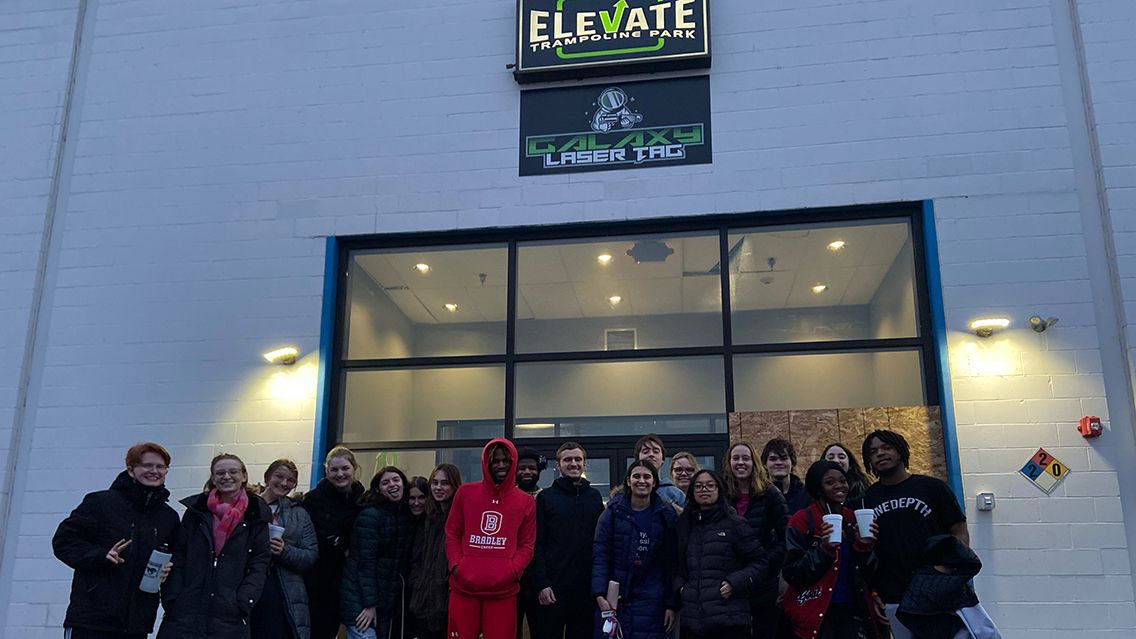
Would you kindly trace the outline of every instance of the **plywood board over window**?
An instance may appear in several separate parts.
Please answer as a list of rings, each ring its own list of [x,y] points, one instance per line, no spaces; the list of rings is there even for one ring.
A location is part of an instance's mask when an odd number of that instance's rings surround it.
[[[846,446],[860,459],[863,440],[868,434],[877,429],[888,429],[902,434],[909,443],[911,451],[910,471],[946,479],[947,475],[941,416],[939,406],[904,406],[867,408],[776,411],[738,412],[729,414],[729,434],[731,442],[748,441],[759,451],[768,440],[777,437],[789,439],[797,449],[798,465],[794,472],[802,477],[809,464],[820,458],[829,443],[839,442]]]

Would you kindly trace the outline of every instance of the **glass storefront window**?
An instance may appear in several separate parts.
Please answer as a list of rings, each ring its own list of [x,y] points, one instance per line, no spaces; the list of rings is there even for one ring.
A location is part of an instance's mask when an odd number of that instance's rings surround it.
[[[725,431],[725,413],[723,361],[717,357],[694,357],[690,358],[581,362],[520,363],[517,370],[517,433],[519,437],[549,437],[578,438],[601,435],[639,435],[653,432],[661,435],[681,433],[712,433]]]
[[[507,279],[507,250],[503,245],[473,248],[465,247],[380,251],[357,251],[352,254],[348,265],[345,346],[346,359],[376,359],[495,354],[505,352]]]
[[[722,343],[720,252],[718,234],[692,235],[651,235],[568,242],[521,244],[518,249],[517,352],[541,352],[614,350],[700,346]]]
[[[440,463],[452,463],[459,468],[463,483],[480,481],[482,477],[481,464],[481,456],[482,448],[461,448],[418,450],[359,449],[354,450],[361,469],[357,478],[366,488],[377,469],[390,465],[395,466],[403,470],[409,479],[415,476],[422,476],[429,480],[431,471]]]
[[[472,366],[467,367],[370,370],[348,371],[344,381],[345,397],[343,408],[343,442],[360,442],[474,439],[488,439],[504,433],[504,366]]]
[[[920,353],[916,350],[778,355],[756,355],[734,356],[735,403],[737,411],[800,410],[823,408],[856,408],[921,405],[925,403]]]
[[[733,342],[739,344],[861,340],[918,336],[914,256],[910,228],[906,221],[887,220],[851,224],[768,227],[730,233],[729,240],[731,261],[730,280]]]

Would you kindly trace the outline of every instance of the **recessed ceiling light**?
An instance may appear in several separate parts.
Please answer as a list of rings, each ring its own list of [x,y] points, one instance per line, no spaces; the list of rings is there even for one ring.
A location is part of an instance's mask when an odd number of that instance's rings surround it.
[[[815,284],[811,289],[814,294],[820,294],[824,292],[828,289],[827,285],[823,284]]]
[[[846,245],[845,241],[841,240],[837,240],[832,242],[827,245],[828,250],[835,252],[843,249]]]
[[[424,274],[430,271],[430,266],[425,263],[418,263],[413,267],[419,272]]]
[[[452,313],[456,312],[458,309],[458,305],[455,303],[444,303],[444,308],[448,311]]]
[[[606,265],[612,261],[613,257],[611,254],[605,253],[598,256],[597,259],[601,265]]]
[[[618,295],[613,295],[608,298],[609,303],[613,305],[617,305],[622,301],[622,297]]]

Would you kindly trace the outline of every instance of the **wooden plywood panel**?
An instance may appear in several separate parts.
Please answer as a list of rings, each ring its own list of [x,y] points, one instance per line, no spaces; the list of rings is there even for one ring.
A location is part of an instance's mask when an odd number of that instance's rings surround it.
[[[798,463],[796,471],[797,475],[803,475],[809,463],[820,458],[826,445],[839,439],[840,429],[837,409],[824,410],[790,411],[790,437],[797,451]]]
[[[834,441],[840,441],[859,458],[864,438],[871,432],[878,429],[888,429],[902,434],[909,443],[911,450],[910,471],[946,479],[946,468],[941,413],[938,406],[910,406],[906,407],[878,407],[859,409],[824,409],[797,411],[735,412],[729,416],[729,433],[731,441],[748,441],[759,451],[770,438],[783,437],[793,442],[798,454],[797,474],[802,474],[811,463],[819,459],[826,445]]]

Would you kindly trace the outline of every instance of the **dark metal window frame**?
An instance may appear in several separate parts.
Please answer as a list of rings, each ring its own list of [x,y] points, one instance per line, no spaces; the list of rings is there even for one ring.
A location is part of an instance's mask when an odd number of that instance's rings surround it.
[[[325,450],[341,441],[345,374],[352,371],[498,365],[505,368],[504,435],[520,444],[548,447],[550,438],[515,438],[515,375],[517,365],[529,362],[634,360],[710,356],[723,357],[726,413],[735,412],[733,361],[734,355],[878,352],[889,350],[917,350],[920,354],[925,404],[938,406],[942,395],[929,298],[922,201],[855,206],[607,222],[387,234],[339,238],[337,301],[329,391],[332,428],[328,428]],[[787,225],[854,223],[881,219],[903,219],[908,222],[912,240],[918,337],[756,344],[733,344],[729,268],[721,269],[722,345],[712,346],[662,348],[614,351],[578,351],[543,353],[516,353],[516,329],[518,244],[537,241],[584,240],[641,235],[718,232],[721,264],[729,264],[729,232]],[[359,250],[416,249],[478,245],[483,243],[507,246],[506,353],[487,355],[344,360],[344,334],[348,300],[347,280],[351,254]],[[459,439],[451,440],[424,439],[348,443],[355,449],[419,450],[484,446],[484,440]],[[727,445],[728,435],[706,433],[667,438],[678,442]],[[621,447],[634,442],[639,436],[615,435],[586,438],[596,446]]]

